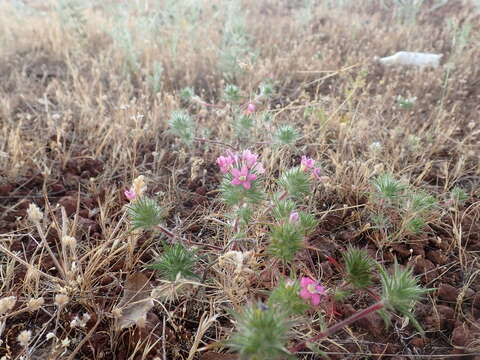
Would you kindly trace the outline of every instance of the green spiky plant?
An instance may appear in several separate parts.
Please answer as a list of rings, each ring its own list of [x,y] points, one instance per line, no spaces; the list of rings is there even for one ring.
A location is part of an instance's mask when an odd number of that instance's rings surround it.
[[[400,239],[409,234],[418,234],[424,230],[437,206],[437,200],[432,196],[424,191],[412,190],[407,185],[402,183],[389,174],[382,174],[372,181],[374,191],[372,195],[376,201],[377,209],[377,213],[372,215],[373,220],[384,233],[387,241],[395,241]],[[388,227],[394,229],[393,233],[387,234]]]
[[[270,232],[270,244],[268,248],[268,253],[284,262],[292,262],[296,253],[303,248],[304,237],[299,227],[294,224],[288,223],[282,223],[273,225]]]
[[[300,167],[295,167],[282,174],[282,175],[278,181],[279,185],[284,189],[284,192],[294,199],[300,199],[306,196],[310,193],[311,184],[309,175],[304,171],[301,170]]]
[[[163,218],[163,210],[153,199],[143,196],[128,205],[127,210],[130,220],[133,229],[143,229],[148,230],[156,227],[162,222]]]
[[[279,145],[286,146],[294,146],[297,141],[299,138],[299,132],[292,126],[287,124],[280,127],[279,127],[274,135],[274,143]]]
[[[173,111],[169,121],[169,125],[171,133],[179,137],[183,143],[187,145],[191,145],[194,139],[194,124],[192,119],[190,115],[185,111],[181,110]]]
[[[469,199],[469,197],[466,191],[463,189],[459,187],[455,187],[451,190],[450,195],[450,199],[454,204],[459,205],[463,204],[463,203]]]
[[[394,264],[393,274],[389,274],[385,268],[380,267],[380,275],[382,287],[382,294],[381,296],[384,307],[379,313],[385,321],[388,326],[391,322],[390,312],[395,312],[407,318],[417,329],[423,336],[424,332],[413,313],[412,310],[416,302],[420,300],[425,294],[434,289],[422,289],[418,283],[418,279],[413,276],[413,269],[409,268],[402,269],[396,261]]]
[[[406,186],[396,179],[390,174],[386,173],[378,176],[372,182],[375,191],[374,196],[381,201],[390,205],[396,204],[401,201],[407,188]]]
[[[297,252],[303,247],[304,239],[307,236],[314,230],[318,223],[313,215],[302,211],[295,211],[296,204],[291,200],[288,199],[279,201],[275,200],[272,214],[276,222],[271,225],[270,238],[270,244],[268,248],[268,252],[284,262],[291,262],[294,258]]]
[[[227,344],[232,350],[237,352],[241,360],[263,360],[284,358],[289,353],[285,345],[289,336],[290,325],[286,315],[281,312],[275,307],[267,307],[260,303],[247,306],[242,312],[235,314],[236,322],[236,331]]]
[[[342,255],[345,268],[346,280],[353,286],[358,289],[366,288],[371,285],[373,281],[372,278],[373,271],[376,265],[376,263],[368,254],[365,250],[349,247]]]
[[[161,278],[171,281],[175,281],[178,277],[187,278],[194,278],[198,276],[193,272],[197,261],[195,253],[182,245],[177,243],[166,247],[160,257],[156,260],[154,264],[148,266],[148,268],[153,269],[159,272]]]
[[[308,309],[308,305],[299,297],[300,285],[298,280],[288,280],[282,279],[276,288],[272,291],[270,295],[267,303],[269,307],[277,308],[288,316],[301,315]]]
[[[377,302],[363,310],[358,311],[346,319],[334,325],[307,341],[302,342],[290,348],[290,352],[294,353],[299,351],[306,347],[308,343],[316,342],[327,337],[374,312],[378,312],[389,326],[391,317],[391,313],[397,313],[408,318],[413,325],[423,334],[423,330],[416,319],[413,311],[415,303],[421,299],[428,292],[433,289],[423,289],[418,283],[418,279],[413,276],[413,270],[409,268],[403,269],[395,262],[392,275],[383,267],[379,267],[382,290],[380,298]],[[354,274],[350,273],[350,277],[359,279],[362,286],[366,283],[364,271],[366,267],[366,260],[363,255],[359,256],[357,252],[354,256],[363,263],[361,266],[350,267],[350,271],[355,268],[360,272]]]

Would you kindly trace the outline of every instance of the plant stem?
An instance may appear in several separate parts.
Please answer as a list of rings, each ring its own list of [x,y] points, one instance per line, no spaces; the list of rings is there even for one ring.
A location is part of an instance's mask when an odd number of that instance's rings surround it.
[[[174,240],[178,238],[178,236],[171,231],[164,227],[160,225],[156,225],[156,228],[160,231],[166,235],[170,238]]]
[[[48,243],[46,236],[43,231],[39,222],[36,222],[35,224],[38,232],[42,241],[43,245],[47,250],[55,266],[63,278],[63,279],[68,280],[66,277],[66,273],[64,268],[63,267],[59,262]]]
[[[385,305],[382,300],[365,309],[357,312],[351,316],[344,320],[334,325],[323,332],[312,338],[307,341],[302,342],[290,348],[289,350],[291,353],[295,353],[301,350],[306,346],[307,342],[315,342],[321,339],[329,336],[352,323],[365,317],[371,313],[376,311],[382,309]]]

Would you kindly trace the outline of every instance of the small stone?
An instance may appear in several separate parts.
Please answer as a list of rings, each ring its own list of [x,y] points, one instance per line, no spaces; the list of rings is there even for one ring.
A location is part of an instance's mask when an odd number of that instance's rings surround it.
[[[426,256],[430,260],[435,264],[442,265],[446,264],[448,261],[448,260],[447,256],[443,254],[441,250],[432,250],[434,251],[429,251]]]
[[[76,211],[77,207],[77,200],[72,197],[68,196],[64,196],[66,197],[62,197],[58,202],[60,205],[64,207],[67,214],[69,216],[73,215]]]
[[[456,302],[458,294],[458,290],[449,284],[441,283],[438,289],[438,296],[441,300],[453,302]]]
[[[456,346],[460,346],[463,347],[467,346],[470,340],[470,332],[468,328],[464,325],[460,325],[453,330],[452,337],[452,344]]]
[[[410,345],[411,345],[416,348],[423,348],[426,344],[426,339],[421,337],[415,337],[410,341]]]

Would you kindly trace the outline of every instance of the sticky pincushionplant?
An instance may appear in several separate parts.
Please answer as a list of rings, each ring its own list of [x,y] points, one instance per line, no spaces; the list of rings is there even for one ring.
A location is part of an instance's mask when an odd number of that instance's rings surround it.
[[[265,172],[262,163],[258,161],[258,155],[248,150],[238,153],[229,152],[224,156],[217,157],[217,164],[224,176],[220,189],[222,194],[223,199],[227,205],[240,207],[244,204],[253,203],[258,203],[262,200],[264,196],[259,177]]]
[[[237,330],[233,336],[229,347],[239,352],[241,358],[266,360],[271,359],[280,359],[304,349],[308,342],[312,344],[327,337],[374,312],[378,312],[385,320],[388,327],[392,312],[396,312],[409,319],[414,326],[422,333],[424,333],[413,315],[413,306],[429,289],[423,289],[418,285],[418,281],[412,274],[412,269],[403,269],[395,262],[392,275],[382,268],[363,250],[348,248],[344,257],[345,263],[345,273],[351,285],[358,289],[364,288],[372,283],[372,276],[375,269],[379,269],[381,284],[381,295],[375,297],[376,302],[370,306],[333,325],[307,341],[303,341],[291,347],[285,353],[286,343],[291,337],[290,327],[294,324],[292,316],[301,315],[308,305],[316,308],[322,305],[324,300],[334,295],[334,291],[327,291],[325,287],[310,277],[303,277],[300,282],[289,280],[282,280],[276,289],[271,293],[266,306],[261,304],[256,307],[250,307],[241,315],[237,315],[238,323]],[[272,336],[262,339],[262,344],[257,343],[260,338],[259,331],[267,331]],[[254,309],[260,309],[261,313],[254,313]]]

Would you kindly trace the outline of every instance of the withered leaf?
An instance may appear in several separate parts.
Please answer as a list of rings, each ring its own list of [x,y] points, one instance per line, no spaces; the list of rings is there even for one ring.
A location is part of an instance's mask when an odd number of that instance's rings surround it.
[[[117,306],[121,314],[117,321],[117,329],[119,330],[130,327],[136,324],[141,327],[145,325],[147,314],[154,304],[150,295],[151,291],[151,286],[148,278],[143,273],[135,273],[127,278],[124,289],[124,293],[122,298]]]

